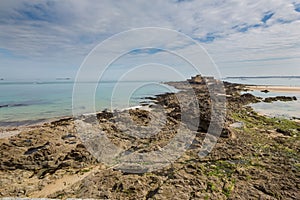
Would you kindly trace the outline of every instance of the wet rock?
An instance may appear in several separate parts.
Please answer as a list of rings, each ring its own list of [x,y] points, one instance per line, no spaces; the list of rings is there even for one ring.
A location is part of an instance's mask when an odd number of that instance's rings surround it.
[[[261,92],[265,93],[269,93],[270,91],[266,89],[265,90],[261,90]]]
[[[254,103],[259,102],[259,99],[255,96],[249,93],[244,93],[246,94],[242,94],[240,97],[240,101],[244,104]]]
[[[277,131],[277,132],[287,136],[292,136],[292,131],[290,130],[284,130],[279,128],[275,130]]]
[[[227,128],[223,128],[222,133],[221,131],[220,137],[225,138],[230,138],[234,137],[234,136],[233,132],[229,129]]]
[[[47,143],[41,146],[30,148],[23,154],[25,155],[29,155],[38,151],[47,147],[50,143],[48,141]]]
[[[294,96],[292,97],[286,96],[279,96],[275,97],[268,97],[263,100],[264,102],[269,103],[276,101],[282,101],[286,102],[287,101],[295,101],[298,99]]]
[[[69,125],[71,120],[72,120],[72,117],[67,117],[51,122],[51,125],[54,126],[65,125]]]
[[[114,114],[113,116],[113,113],[108,111],[109,110],[105,110],[99,113],[97,113],[97,117],[99,120],[106,119],[107,120],[113,118]]]
[[[129,114],[134,121],[139,124],[147,125],[150,121],[151,119],[149,113],[149,111],[137,109],[133,110],[129,110]]]

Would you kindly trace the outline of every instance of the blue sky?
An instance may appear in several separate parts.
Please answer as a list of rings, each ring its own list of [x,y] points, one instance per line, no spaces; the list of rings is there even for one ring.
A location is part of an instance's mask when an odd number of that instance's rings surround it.
[[[131,29],[145,27],[159,27],[173,29],[185,34],[197,41],[206,49],[218,67],[222,77],[244,75],[248,76],[271,75],[300,75],[300,2],[292,0],[261,0],[257,1],[247,0],[240,1],[236,0],[198,0],[180,1],[172,0],[160,1],[156,0],[150,1],[143,0],[135,1],[60,0],[1,0],[0,5],[0,78],[11,79],[42,79],[60,77],[75,77],[76,73],[84,59],[96,45],[115,34]],[[141,55],[149,54],[157,62],[163,59],[164,51],[152,49],[136,50],[128,54],[128,58],[118,62],[119,66],[123,63],[134,62],[134,58],[140,59]],[[179,45],[175,48],[187,48]]]

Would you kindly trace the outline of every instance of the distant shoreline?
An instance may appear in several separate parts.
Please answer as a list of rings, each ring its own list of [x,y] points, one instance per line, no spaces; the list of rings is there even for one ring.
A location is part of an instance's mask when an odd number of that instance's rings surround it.
[[[247,90],[248,89],[255,90],[265,90],[277,92],[295,92],[300,93],[300,86],[278,86],[262,85],[246,85]]]
[[[223,79],[258,79],[273,78],[288,78],[286,79],[295,78],[300,78],[300,76],[239,76],[235,77],[226,77]]]

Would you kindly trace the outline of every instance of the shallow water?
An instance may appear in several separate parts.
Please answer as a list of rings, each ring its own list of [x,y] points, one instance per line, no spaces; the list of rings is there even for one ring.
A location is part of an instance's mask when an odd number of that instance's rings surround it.
[[[74,82],[69,81],[35,82],[14,82],[0,81],[0,126],[9,126],[26,125],[48,119],[65,116],[72,116],[72,95]],[[146,101],[143,97],[148,97],[167,92],[176,92],[176,89],[165,85],[153,82],[122,82],[116,85],[116,82],[103,82],[96,88],[94,98],[96,103],[92,110],[99,111],[106,109],[120,109],[139,105],[141,101]],[[87,97],[86,92],[88,90],[83,90],[79,92],[80,101],[85,101]],[[81,84],[87,89],[95,86],[95,83],[89,83],[76,83]],[[137,88],[134,92],[131,90]],[[86,105],[87,107],[92,105]],[[114,92],[114,87],[116,88]]]
[[[228,82],[245,84],[252,85],[264,85],[283,86],[300,86],[300,78],[225,78],[224,81],[228,81]]]
[[[16,81],[12,82],[6,81],[0,81],[0,126],[11,126],[28,125],[34,123],[42,122],[49,119],[65,116],[72,116],[72,95],[74,83],[71,81],[50,81],[44,82]],[[104,109],[121,109],[136,106],[145,101],[144,97],[147,97],[168,92],[176,92],[177,90],[169,86],[155,82],[122,82],[116,85],[116,82],[103,82],[96,89],[94,98],[96,103],[90,110],[100,111]],[[271,92],[266,94],[259,91],[252,91],[254,95],[263,97],[284,95],[287,96],[296,96],[298,100],[291,102],[287,102],[259,103],[250,105],[257,111],[272,116],[295,117],[300,118],[299,112],[300,108],[300,93],[291,93]],[[300,86],[300,79],[277,79],[226,79],[226,81],[246,84],[271,85]],[[79,101],[86,102],[87,95],[86,90],[80,91],[80,97]],[[86,89],[93,87],[94,83],[82,83]],[[137,89],[133,91],[130,90],[137,87]],[[113,90],[117,85],[117,90]],[[87,107],[92,105],[85,105]]]
[[[273,117],[294,118],[300,118],[300,112],[299,114],[300,108],[300,92],[296,93],[276,92],[270,92],[266,94],[259,91],[253,91],[249,93],[251,93],[256,96],[259,96],[264,98],[268,97],[285,96],[296,96],[297,100],[298,101],[287,101],[289,102],[276,101],[271,103],[261,102],[253,104],[250,104],[253,109],[258,112]]]
[[[251,94],[264,98],[268,97],[285,96],[296,96],[297,101],[284,102],[278,101],[270,103],[261,102],[250,105],[256,111],[271,117],[294,118],[292,117],[300,118],[300,92],[273,92],[265,93],[258,91],[250,91]],[[244,78],[242,79],[224,79],[225,81],[245,84],[260,85],[285,86],[300,86],[300,78],[264,78],[266,79],[258,78]]]

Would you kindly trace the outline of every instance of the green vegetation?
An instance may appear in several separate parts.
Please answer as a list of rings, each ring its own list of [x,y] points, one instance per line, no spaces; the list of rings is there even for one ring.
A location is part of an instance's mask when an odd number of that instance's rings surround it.
[[[300,138],[300,124],[294,121],[282,118],[271,118],[263,116],[260,115],[253,111],[249,109],[243,109],[238,112],[232,113],[231,117],[235,120],[237,121],[244,122],[245,124],[244,131],[249,131],[249,129],[254,128],[264,130],[275,130],[284,134],[292,136],[298,139]]]

